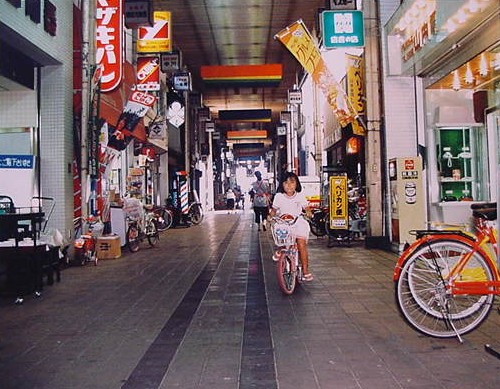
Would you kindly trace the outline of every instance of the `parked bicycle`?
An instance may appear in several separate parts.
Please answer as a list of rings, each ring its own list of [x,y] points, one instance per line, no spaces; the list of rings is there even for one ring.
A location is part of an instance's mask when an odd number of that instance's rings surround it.
[[[316,207],[312,209],[312,215],[310,218],[306,218],[310,226],[311,232],[314,236],[320,237],[325,236],[327,232],[326,227],[327,220],[329,217],[329,207],[325,206],[320,207]]]
[[[188,215],[190,222],[194,225],[198,225],[203,221],[204,215],[203,209],[201,203],[197,201],[190,203],[188,210]]]
[[[151,247],[155,247],[159,240],[159,233],[156,225],[154,212],[152,212],[152,206],[150,205],[143,206],[141,202],[137,199],[129,198],[125,200],[124,209],[126,213],[128,225],[126,236],[126,242],[128,247],[131,252],[136,252],[139,250],[141,242],[146,239]]]
[[[97,246],[97,240],[100,235],[102,235],[103,229],[103,224],[98,216],[91,215],[87,218],[82,218],[81,228],[86,231],[83,233],[74,241],[75,257],[76,262],[81,264],[82,266],[90,262],[97,266],[98,258],[96,250]]]
[[[301,282],[303,275],[302,267],[299,258],[298,250],[295,237],[292,231],[292,227],[298,218],[286,214],[279,217],[275,216],[271,219],[271,229],[273,238],[275,243],[279,248],[275,255],[279,255],[276,264],[276,273],[278,284],[283,293],[290,296],[294,291],[297,285]]]
[[[476,230],[475,235],[461,230],[414,230],[417,240],[403,251],[394,270],[395,294],[399,310],[406,321],[415,329],[429,336],[444,338],[456,336],[462,342],[461,336],[477,328],[488,316],[492,308],[495,295],[500,294],[500,275],[497,262],[498,234],[494,226],[497,215],[496,203],[489,203],[472,206]]]
[[[181,209],[175,205],[172,197],[170,197],[166,200],[166,204],[165,208],[169,211],[172,216],[172,226],[183,225],[187,226],[194,225],[198,225],[202,222],[204,218],[204,214],[203,209],[201,203],[197,199],[189,204],[188,209],[186,213],[182,213]]]
[[[157,228],[160,233],[168,229],[172,226],[174,217],[173,211],[166,205],[162,206],[153,207],[152,211],[154,215]]]

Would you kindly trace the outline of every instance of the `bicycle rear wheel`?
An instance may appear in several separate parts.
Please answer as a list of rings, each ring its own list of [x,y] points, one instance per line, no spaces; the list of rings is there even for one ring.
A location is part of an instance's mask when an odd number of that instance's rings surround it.
[[[192,224],[197,225],[201,223],[203,219],[204,215],[203,216],[203,211],[200,204],[196,203],[193,203],[189,208],[189,209],[188,213]]]
[[[443,239],[434,241],[416,248],[404,264],[399,278],[396,282],[395,294],[399,311],[410,326],[427,335],[443,338],[465,334],[477,328],[487,317],[491,309],[494,295],[453,295],[449,287],[448,275],[463,255],[472,250],[471,246],[463,242]],[[475,252],[467,263],[463,270],[458,274],[457,281],[488,281],[493,280],[493,273],[487,260],[479,253]]]
[[[139,231],[137,225],[133,224],[132,224],[128,227],[126,238],[127,238],[127,243],[128,247],[131,252],[137,252],[139,249],[140,240],[139,239]]]
[[[155,221],[151,220],[150,220],[146,223],[146,227],[145,225],[147,240],[151,247],[153,247],[158,243],[159,239],[159,234],[156,225]]]
[[[297,280],[294,262],[294,258],[290,254],[282,253],[276,265],[276,273],[278,284],[283,293],[287,295],[291,295],[293,293],[296,286]]]

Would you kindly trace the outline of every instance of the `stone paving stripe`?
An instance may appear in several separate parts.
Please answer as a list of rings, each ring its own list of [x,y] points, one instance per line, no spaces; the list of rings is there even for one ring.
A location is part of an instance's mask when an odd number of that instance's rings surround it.
[[[245,320],[243,338],[243,346],[240,373],[240,382],[239,389],[277,389],[278,387],[274,359],[274,355],[271,336],[269,314],[265,292],[265,288],[262,259],[260,252],[260,244],[251,246],[248,267],[248,273]]]
[[[217,254],[209,260],[174,312],[132,372],[121,388],[124,389],[157,389],[161,383],[164,376],[183,338],[202,299],[235,232],[240,219],[238,219],[218,248]]]

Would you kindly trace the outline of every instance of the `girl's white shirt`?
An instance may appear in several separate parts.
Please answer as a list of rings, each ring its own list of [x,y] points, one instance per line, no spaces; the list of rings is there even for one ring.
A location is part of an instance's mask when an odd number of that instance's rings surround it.
[[[289,214],[295,217],[299,216],[302,212],[302,210],[308,206],[308,203],[304,193],[296,191],[294,195],[290,196],[284,193],[276,193],[273,203],[272,207],[277,210],[278,215]]]

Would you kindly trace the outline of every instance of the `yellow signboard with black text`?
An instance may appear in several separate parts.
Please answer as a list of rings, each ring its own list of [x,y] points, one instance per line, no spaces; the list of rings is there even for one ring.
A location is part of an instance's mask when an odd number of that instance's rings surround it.
[[[346,230],[349,228],[347,182],[347,176],[331,176],[329,179],[330,192],[329,196],[330,222],[330,229],[342,229]]]

